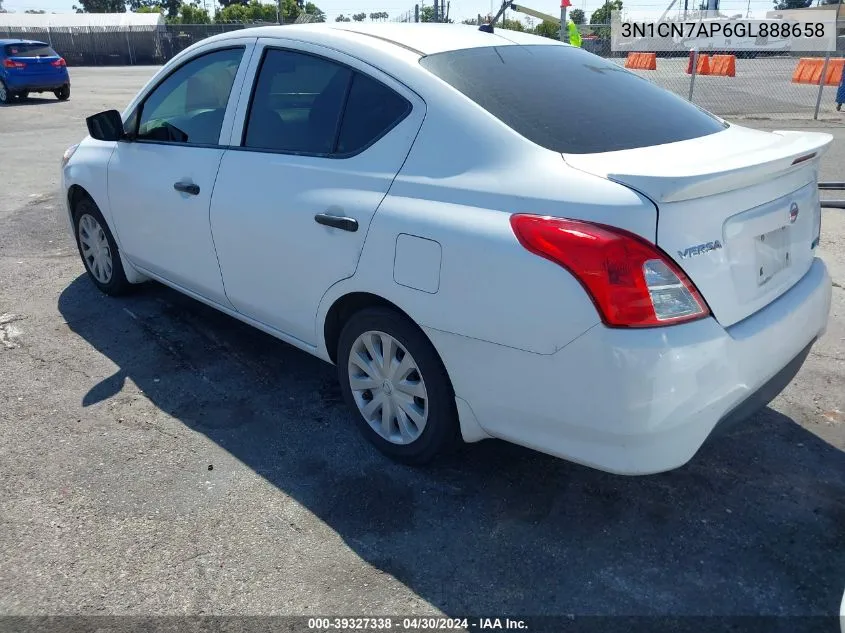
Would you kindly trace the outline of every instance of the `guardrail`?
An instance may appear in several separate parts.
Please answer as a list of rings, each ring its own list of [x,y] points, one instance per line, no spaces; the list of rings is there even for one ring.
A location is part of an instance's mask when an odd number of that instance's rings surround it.
[[[845,191],[845,182],[821,182],[817,184],[820,191],[828,190],[837,191]],[[821,200],[820,203],[821,207],[830,208],[845,209],[845,200]]]

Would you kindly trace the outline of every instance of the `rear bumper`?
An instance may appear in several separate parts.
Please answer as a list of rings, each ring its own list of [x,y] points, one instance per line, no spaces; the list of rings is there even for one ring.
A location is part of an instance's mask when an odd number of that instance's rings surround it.
[[[539,355],[432,330],[427,331],[444,360],[458,396],[467,402],[487,434],[609,472],[629,475],[658,473],[680,467],[691,459],[714,429],[748,417],[771,400],[789,383],[803,363],[814,341],[825,332],[831,299],[831,282],[823,261],[816,259],[807,274],[787,293],[751,317],[725,330],[713,318],[665,328],[624,330],[595,326],[555,354]]]
[[[36,76],[14,77],[10,75],[6,82],[8,89],[18,92],[28,91],[26,92],[50,91],[55,90],[71,83],[68,74],[50,74],[42,77]]]

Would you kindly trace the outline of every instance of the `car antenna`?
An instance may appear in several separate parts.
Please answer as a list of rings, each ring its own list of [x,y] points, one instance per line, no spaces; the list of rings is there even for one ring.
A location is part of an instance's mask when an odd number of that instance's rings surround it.
[[[496,22],[502,15],[507,8],[512,4],[512,0],[504,0],[500,9],[498,13],[491,20],[488,24],[483,24],[479,26],[479,31],[490,33],[494,33],[494,26],[493,26]]]

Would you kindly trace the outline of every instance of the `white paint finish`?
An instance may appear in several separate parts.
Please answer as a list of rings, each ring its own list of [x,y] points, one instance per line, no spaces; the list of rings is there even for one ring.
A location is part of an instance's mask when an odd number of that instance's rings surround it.
[[[589,156],[565,155],[567,164],[630,185],[658,202],[659,216],[657,243],[685,272],[696,285],[720,323],[727,327],[751,315],[785,292],[807,272],[815,255],[811,248],[820,211],[816,182],[819,157],[827,150],[832,137],[826,134],[775,134],[739,127],[731,128],[701,139],[653,147]],[[758,285],[759,271],[767,262],[758,259],[755,242],[758,236],[785,227],[789,250],[789,265],[762,285]],[[684,258],[680,255],[688,248],[718,240],[723,248]],[[792,203],[798,204],[800,211],[796,223],[790,223],[789,210]],[[793,160],[816,152],[816,158],[793,165]]]
[[[458,413],[462,440],[468,443],[474,443],[492,437],[483,430],[468,403],[462,399],[456,396],[456,405]]]
[[[441,245],[436,241],[406,234],[397,235],[394,262],[394,280],[397,284],[432,294],[437,292],[439,287],[442,252]]]
[[[598,325],[555,355],[542,356],[432,330],[426,330],[450,371],[457,396],[469,402],[484,430],[490,435],[599,469],[627,475],[656,473],[679,467],[691,459],[717,423],[729,411],[778,372],[823,329],[831,298],[831,281],[822,261],[817,259],[808,275],[784,296],[754,316],[727,332],[713,318],[666,328],[639,330],[612,330]]]
[[[368,74],[400,91],[414,105],[411,113],[377,142],[358,155],[340,159],[237,150],[227,151],[220,166],[211,213],[211,225],[228,298],[239,312],[312,345],[317,341],[314,317],[323,295],[336,282],[353,275],[373,216],[405,159],[425,114],[425,105],[418,97],[375,69],[367,69]],[[322,212],[356,219],[360,227],[355,233],[317,224],[314,217]],[[360,62],[322,47],[308,47],[308,51],[360,68]],[[392,270],[392,257],[384,263]],[[235,127],[242,130],[241,121]]]
[[[219,149],[152,143],[127,143],[119,142],[109,164],[109,198],[116,232],[121,238],[121,248],[125,256],[136,265],[170,281],[220,303],[227,304],[209,224],[209,210],[215,179],[223,150]],[[194,196],[174,190],[175,182],[188,182],[200,186],[200,194]]]
[[[106,170],[113,147],[86,139],[64,169],[63,186],[83,185],[99,204],[121,247],[147,262],[139,271],[328,361],[323,324],[333,303],[349,293],[372,293],[394,303],[420,325],[438,350],[454,386],[462,434],[468,442],[494,436],[616,473],[654,473],[681,465],[692,456],[724,413],[779,371],[816,334],[824,331],[830,304],[830,282],[823,265],[806,254],[793,270],[810,270],[774,300],[732,283],[745,252],[739,242],[756,230],[776,225],[784,209],[764,205],[816,181],[817,160],[793,169],[784,163],[797,152],[814,147],[822,152],[828,140],[818,135],[777,135],[740,129],[685,144],[575,158],[540,149],[420,67],[417,54],[384,40],[325,24],[254,29],[252,38],[272,38],[275,44],[332,56],[385,81],[414,101],[414,114],[381,141],[353,159],[335,160],[218,148],[210,150],[122,143],[112,160],[117,176],[106,189]],[[730,244],[713,261],[710,254],[681,261],[723,323],[711,318],[665,328],[622,330],[605,328],[579,282],[565,269],[522,248],[508,223],[513,212],[591,220],[625,229],[672,251],[722,236]],[[383,35],[418,42],[432,51],[509,42],[445,25],[386,26]],[[230,101],[220,143],[238,143],[258,54],[256,50],[243,65],[242,87]],[[433,255],[396,247],[402,234],[439,244],[439,277],[435,294],[400,285],[402,279],[430,289]],[[210,195],[218,162],[221,168],[211,200],[187,202],[171,188],[177,177],[192,177]],[[315,224],[313,215],[330,209],[356,218],[362,227],[352,234]],[[223,46],[237,38],[224,34],[190,48],[166,68],[210,47]],[[213,269],[219,255],[228,299]],[[161,237],[167,220],[177,235]],[[433,26],[444,35],[425,42]],[[743,311],[750,316],[726,328]]]

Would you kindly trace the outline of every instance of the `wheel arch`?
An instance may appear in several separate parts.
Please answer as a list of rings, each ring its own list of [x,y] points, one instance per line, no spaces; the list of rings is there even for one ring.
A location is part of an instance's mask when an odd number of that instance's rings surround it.
[[[352,315],[361,310],[372,307],[387,307],[404,316],[420,330],[425,338],[431,345],[438,357],[454,390],[455,386],[454,380],[437,347],[425,331],[408,312],[392,301],[372,292],[362,291],[349,291],[335,298],[327,309],[322,328],[322,342],[323,352],[328,360],[335,365],[337,360],[337,346],[344,324]],[[476,442],[491,437],[480,425],[469,403],[455,393],[455,398],[461,435],[466,443]]]
[[[90,200],[99,210],[119,248],[119,256],[124,269],[124,273],[128,282],[134,284],[142,283],[148,280],[146,276],[139,272],[135,268],[123,253],[121,243],[112,223],[111,218],[104,213],[102,205],[98,204],[95,198],[84,186],[77,183],[73,183],[68,187],[66,195],[67,196],[66,205],[68,213],[68,219],[74,241],[76,238],[76,230],[74,218],[74,211],[76,206],[81,200],[86,199]]]
[[[323,324],[323,342],[326,354],[332,363],[337,363],[337,346],[343,326],[353,314],[367,308],[382,307],[393,309],[419,327],[415,320],[404,310],[393,302],[379,295],[362,291],[353,291],[336,298],[328,309]],[[433,342],[429,340],[434,348]]]

